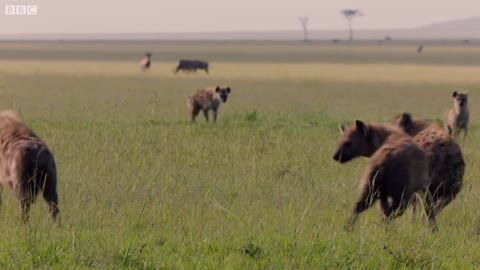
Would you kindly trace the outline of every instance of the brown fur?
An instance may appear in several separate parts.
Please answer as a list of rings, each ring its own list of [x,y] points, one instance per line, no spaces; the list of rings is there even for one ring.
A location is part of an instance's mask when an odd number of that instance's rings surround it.
[[[231,91],[230,87],[222,87],[219,86],[215,87],[211,87],[197,90],[188,98],[187,102],[187,106],[189,110],[191,117],[192,122],[194,122],[196,117],[202,109],[203,110],[207,123],[209,120],[209,110],[211,109],[213,112],[214,121],[218,120],[217,119],[217,115],[220,105],[223,101],[225,103]]]
[[[448,133],[450,135],[457,137],[461,129],[464,131],[464,139],[467,134],[469,120],[468,99],[468,92],[458,93],[455,90],[452,95],[453,99],[453,106],[445,115],[445,122],[444,120],[445,129]]]
[[[14,112],[8,111],[0,112],[0,186],[11,188],[15,194],[21,209],[22,220],[27,221],[30,206],[35,200],[38,193],[42,192],[44,199],[48,203],[50,213],[55,220],[59,214],[58,205],[58,197],[56,187],[56,168],[54,158],[52,154],[42,140],[38,138],[32,130],[28,128],[18,116]]]
[[[429,123],[423,120],[411,117],[407,112],[393,119],[391,123],[401,128],[411,136],[416,144],[424,151],[428,161],[428,169],[430,180],[429,188],[430,192],[433,196],[436,214],[453,200],[460,191],[462,186],[465,164],[461,150],[458,144],[439,126],[435,123]]]
[[[368,167],[364,176],[360,183],[360,196],[356,203],[348,224],[348,229],[352,226],[358,214],[369,208],[377,199],[386,222],[403,214],[414,194],[426,191],[426,199],[425,210],[434,228],[436,228],[434,213],[431,209],[431,199],[427,190],[428,179],[426,158],[422,150],[415,144],[411,138],[398,128],[391,126],[369,123],[365,124],[361,121],[356,120],[353,126],[341,128],[342,136],[339,143],[339,147],[333,157],[337,161],[343,163],[359,156],[370,157]]]

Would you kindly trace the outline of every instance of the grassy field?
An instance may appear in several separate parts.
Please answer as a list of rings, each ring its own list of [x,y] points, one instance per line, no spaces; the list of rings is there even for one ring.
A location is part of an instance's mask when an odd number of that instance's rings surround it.
[[[18,209],[11,192],[5,189],[0,214],[0,269],[410,269],[476,269],[480,263],[480,184],[479,180],[480,142],[479,120],[480,83],[480,46],[429,43],[422,54],[415,53],[418,43],[337,45],[320,43],[227,43],[95,42],[21,43],[0,43],[0,108],[17,110],[25,120],[49,145],[57,160],[62,226],[53,225],[47,214],[46,204],[39,200],[33,207],[30,222],[25,225],[20,222]],[[438,216],[439,231],[433,234],[418,220],[411,221],[405,215],[385,228],[375,207],[361,215],[351,233],[343,230],[356,198],[358,182],[368,161],[362,157],[344,165],[334,162],[331,156],[336,147],[339,123],[350,123],[357,118],[369,121],[387,121],[404,110],[428,119],[440,119],[451,104],[451,91],[469,89],[471,118],[470,137],[460,142],[466,161],[465,185],[459,197]],[[188,122],[185,100],[195,88],[226,83],[232,88],[231,98],[221,108],[217,124],[205,123],[202,116],[195,125]],[[211,61],[211,74],[174,74],[175,61],[180,58],[199,58]],[[138,62],[145,51],[154,51],[152,71],[141,73]]]

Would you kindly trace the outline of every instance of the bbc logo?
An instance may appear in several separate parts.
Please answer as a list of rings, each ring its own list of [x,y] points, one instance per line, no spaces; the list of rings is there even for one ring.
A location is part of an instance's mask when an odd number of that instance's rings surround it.
[[[5,15],[37,15],[38,11],[38,9],[37,5],[5,5]]]

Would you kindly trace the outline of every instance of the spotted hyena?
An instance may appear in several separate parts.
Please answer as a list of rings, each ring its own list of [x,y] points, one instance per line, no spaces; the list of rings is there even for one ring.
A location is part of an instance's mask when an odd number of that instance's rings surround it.
[[[216,121],[219,107],[222,102],[225,103],[231,91],[230,87],[222,87],[219,86],[215,87],[200,89],[196,91],[188,98],[187,103],[188,108],[191,115],[192,122],[194,122],[196,117],[202,109],[205,116],[207,123],[209,120],[209,110],[211,109],[213,112],[213,120]]]
[[[0,185],[12,189],[20,206],[21,214],[23,220],[27,222],[30,206],[35,200],[39,192],[42,194],[49,207],[49,211],[55,221],[59,213],[58,205],[56,165],[52,154],[44,142],[30,129],[25,124],[13,111],[4,111],[0,113]]]
[[[391,123],[401,128],[408,134],[413,137],[414,142],[423,150],[427,158],[429,178],[430,178],[429,190],[433,197],[435,214],[436,214],[453,200],[460,191],[462,186],[465,168],[465,164],[461,150],[459,146],[452,137],[447,134],[438,124],[411,117],[407,112],[393,119]]]
[[[428,183],[427,164],[426,158],[422,150],[414,143],[412,139],[400,129],[390,126],[372,123],[365,123],[356,119],[353,125],[346,127],[340,126],[341,136],[338,148],[333,156],[334,160],[344,163],[359,156],[370,157],[366,172],[360,183],[360,195],[356,203],[346,228],[351,228],[358,214],[368,209],[375,201],[379,201],[379,206],[384,216],[384,221],[389,221],[403,214],[408,205],[409,201],[413,198],[415,193],[424,193],[426,198],[425,209],[433,229],[436,229],[435,215],[431,208],[431,200],[427,188]]]
[[[142,71],[146,71],[150,68],[151,64],[151,55],[153,54],[149,53],[146,53],[144,57],[141,61],[141,65]]]
[[[468,125],[469,121],[468,98],[468,92],[459,93],[454,91],[452,95],[453,99],[453,107],[446,113],[444,122],[445,128],[449,135],[451,135],[455,137],[459,134],[460,130],[464,130],[464,139],[467,134]]]

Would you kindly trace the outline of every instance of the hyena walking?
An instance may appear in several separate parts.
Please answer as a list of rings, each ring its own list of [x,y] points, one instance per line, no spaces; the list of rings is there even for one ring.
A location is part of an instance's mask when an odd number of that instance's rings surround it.
[[[425,193],[425,210],[433,230],[436,230],[435,215],[431,208],[432,204],[427,187],[429,181],[427,173],[427,163],[424,153],[413,141],[409,136],[399,129],[391,126],[369,123],[356,120],[351,127],[340,127],[341,137],[338,148],[333,157],[337,162],[344,163],[358,156],[370,157],[368,167],[360,185],[360,195],[356,203],[346,228],[351,228],[358,214],[372,206],[374,202],[379,201],[380,208],[387,222],[403,214],[409,202],[415,193]]]
[[[222,87],[218,86],[215,88],[208,88],[200,89],[196,91],[188,98],[187,103],[188,108],[190,113],[192,122],[194,122],[196,117],[202,109],[207,122],[209,121],[209,110],[211,109],[213,112],[213,120],[216,121],[219,107],[222,102],[225,103],[231,91],[230,87]]]
[[[452,95],[454,101],[453,103],[453,107],[446,113],[444,122],[445,128],[449,135],[457,137],[461,129],[465,130],[464,131],[464,139],[467,134],[468,125],[469,121],[468,98],[468,92],[458,93],[455,90]]]
[[[447,134],[440,126],[434,123],[429,123],[423,120],[412,118],[410,114],[405,113],[393,119],[391,123],[403,129],[408,135],[412,136],[414,141],[424,152],[427,158],[429,178],[430,178],[429,190],[433,197],[434,205],[434,210],[436,215],[455,198],[460,191],[462,187],[465,164],[461,150],[459,146],[452,137]]]
[[[8,187],[12,189],[20,206],[21,214],[23,220],[27,222],[30,206],[35,200],[40,191],[49,207],[50,213],[55,221],[59,215],[58,202],[58,198],[56,186],[57,181],[56,168],[54,157],[44,142],[36,136],[34,132],[26,126],[22,120],[13,111],[5,111],[0,113],[0,185],[3,187]]]

